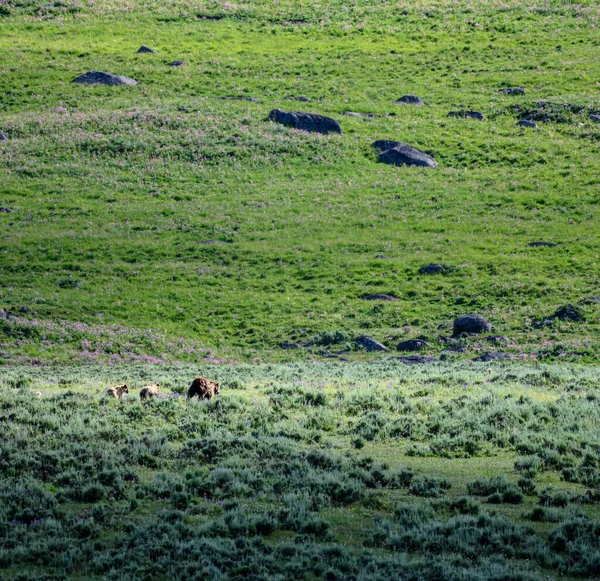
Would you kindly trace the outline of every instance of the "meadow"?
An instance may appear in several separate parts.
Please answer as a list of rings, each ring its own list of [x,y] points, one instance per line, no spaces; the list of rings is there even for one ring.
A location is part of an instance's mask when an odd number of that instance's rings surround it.
[[[506,350],[523,359],[597,361],[598,338],[598,287],[598,161],[600,125],[588,115],[600,112],[598,6],[592,2],[497,3],[247,2],[53,2],[10,0],[3,2],[0,20],[0,128],[9,138],[0,142],[1,249],[1,308],[13,318],[0,320],[0,359],[4,364],[287,361],[319,359],[318,349],[281,350],[282,342],[317,343],[323,333],[339,333],[342,349],[359,334],[368,334],[393,349],[400,338],[427,337],[432,355],[440,353],[439,338],[457,314],[478,312],[511,341]],[[435,156],[438,169],[393,167],[378,163],[370,144],[380,138],[403,140]],[[326,114],[340,121],[343,135],[308,134],[266,121],[273,107]],[[83,86],[70,83],[77,75],[93,69],[128,75],[140,82],[136,87]],[[562,305],[581,303],[586,321],[533,327]],[[483,112],[485,121],[447,117],[450,111],[466,108]],[[448,266],[444,275],[421,276],[418,269],[432,261]],[[395,101],[407,92],[422,97],[425,107],[395,105]],[[393,295],[397,301],[372,303],[359,298],[372,292]],[[489,344],[473,339],[459,358],[487,350]],[[537,130],[515,126],[524,117],[540,119]],[[505,95],[500,88],[523,86],[526,95]],[[151,45],[159,54],[136,54],[140,44]],[[527,247],[536,240],[554,243],[556,247]],[[344,112],[373,113],[373,118],[344,116]],[[167,66],[174,58],[186,61],[182,67]],[[289,100],[306,95],[308,103]]]
[[[528,581],[600,577],[599,250],[600,60],[599,4],[588,0],[506,1],[222,0],[0,0],[0,204],[0,580],[389,581]],[[404,141],[436,158],[437,169],[379,164],[372,142],[383,139]],[[273,108],[322,114],[339,121],[343,134],[305,133],[267,120]],[[136,86],[78,85],[70,81],[91,69],[129,76]],[[451,337],[455,316],[481,314],[493,325],[489,333]],[[221,393],[209,400],[186,399],[187,388],[197,374],[221,382]],[[399,359],[397,344],[408,339],[427,341],[418,359]],[[364,335],[383,343],[387,353],[368,353],[357,339]],[[104,389],[126,382],[131,392],[120,401],[107,398]],[[160,397],[142,403],[139,389],[160,382]],[[423,98],[423,107],[395,103],[407,93]],[[479,111],[484,121],[448,115],[459,110]],[[472,361],[485,354],[498,353],[513,360]],[[418,272],[432,262],[443,266],[437,275]],[[516,125],[522,118],[536,121],[535,129]],[[554,316],[567,304],[573,317]],[[143,44],[157,53],[136,53]],[[519,86],[524,94],[502,92]]]
[[[462,363],[410,367],[389,359],[378,363],[301,363],[223,366],[83,366],[0,369],[0,499],[0,568],[4,579],[255,580],[309,579],[518,580],[596,578],[600,573],[600,412],[597,371],[586,367],[559,365],[470,364]],[[209,401],[187,400],[184,396],[191,378],[200,373],[221,380],[221,394]],[[103,397],[103,388],[126,379],[131,391],[121,402]],[[161,398],[140,403],[138,389],[152,380],[163,384]]]

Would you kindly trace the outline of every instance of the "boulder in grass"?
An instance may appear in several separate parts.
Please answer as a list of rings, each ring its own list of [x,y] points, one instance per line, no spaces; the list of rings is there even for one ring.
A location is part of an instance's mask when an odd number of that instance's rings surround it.
[[[581,321],[586,320],[584,315],[580,308],[572,304],[567,304],[558,308],[552,317],[557,318],[560,320]]]
[[[185,61],[181,60],[176,60],[169,63],[168,62],[168,66],[176,67],[183,66],[185,63]]]
[[[288,112],[278,109],[273,109],[269,114],[268,119],[286,126],[301,130],[323,134],[334,133],[342,133],[341,128],[338,122],[331,118],[322,115],[299,112]]]
[[[397,360],[406,365],[415,365],[431,363],[437,363],[439,360],[433,357],[430,357],[418,355],[413,355],[407,356],[398,357]]]
[[[4,140],[8,140],[8,134],[2,131],[0,131],[0,141]]]
[[[485,318],[480,315],[474,314],[466,314],[458,317],[454,320],[453,331],[453,336],[457,336],[461,333],[474,333],[491,332],[491,325]]]
[[[600,114],[590,114],[589,117],[592,120],[596,122],[600,122]]]
[[[450,272],[451,268],[445,265],[436,263],[431,263],[420,268],[418,272],[421,275],[440,274],[444,274]]]
[[[457,111],[452,111],[448,113],[448,117],[463,118],[468,118],[475,119],[481,121],[485,119],[483,114],[479,112],[475,111],[467,110],[459,110]]]
[[[150,53],[155,54],[158,52],[145,45],[142,45],[137,51],[138,54],[146,53]]]
[[[499,90],[499,92],[508,95],[524,95],[525,93],[525,89],[521,87],[514,87],[512,88],[503,88]]]
[[[401,342],[397,345],[397,351],[418,351],[430,345],[427,342],[421,339],[410,339],[405,341]]]
[[[367,300],[372,301],[376,300],[387,301],[398,301],[397,297],[391,295],[385,294],[376,293],[374,294],[366,294],[359,297],[363,300]]]
[[[90,71],[75,78],[72,82],[83,84],[101,84],[111,86],[126,85],[130,86],[137,85],[137,81],[128,77],[99,71]]]
[[[596,305],[600,304],[600,296],[587,296],[589,297],[585,297],[579,301],[580,304],[587,305]]]
[[[535,121],[528,120],[526,119],[521,119],[517,124],[517,126],[520,126],[530,128],[537,128],[537,125]]]
[[[412,95],[405,95],[401,97],[395,102],[398,104],[424,105],[424,101],[420,98],[416,96]]]
[[[399,166],[405,165],[435,168],[437,164],[433,157],[418,149],[405,143],[385,140],[380,140],[373,143],[372,146],[382,151],[378,155],[379,161],[387,164]],[[389,145],[388,149],[382,149]]]
[[[550,248],[558,246],[556,243],[554,243],[543,241],[535,241],[527,244],[527,247],[550,247]]]
[[[381,343],[367,336],[360,336],[355,339],[356,344],[368,351],[387,351],[387,348]]]

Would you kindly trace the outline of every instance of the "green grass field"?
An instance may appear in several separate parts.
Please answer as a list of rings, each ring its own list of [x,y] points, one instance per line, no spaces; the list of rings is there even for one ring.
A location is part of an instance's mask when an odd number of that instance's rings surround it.
[[[599,283],[600,131],[600,8],[596,2],[560,0],[512,2],[332,0],[264,1],[0,0],[0,162],[0,581],[194,581],[533,581],[600,577],[600,287]],[[322,135],[289,129],[266,119],[273,108],[324,114],[339,121],[343,134]],[[373,140],[401,140],[435,157],[437,169],[378,164]],[[480,313],[492,323],[492,332],[448,341],[456,315]],[[137,86],[84,86],[70,81],[93,69],[137,79]],[[410,366],[398,360],[397,343],[414,337],[428,341],[421,354],[440,361]],[[221,393],[209,401],[186,400],[188,385],[199,374],[221,382]],[[368,353],[355,340],[364,334],[385,344],[388,353]],[[154,381],[161,384],[160,398],[140,403],[139,390]],[[126,382],[131,391],[121,402],[105,398],[104,390]],[[472,362],[478,355],[501,351],[515,361]],[[581,320],[560,320],[554,312],[572,303]],[[484,121],[447,116],[463,108],[482,112]],[[406,93],[422,97],[425,106],[395,104]],[[430,262],[446,266],[444,274],[418,274]],[[367,294],[389,294],[397,300],[363,300]],[[536,129],[516,126],[524,118],[538,120]],[[136,54],[141,44],[158,53]],[[501,92],[524,87],[524,96]]]
[[[508,351],[526,358],[596,360],[598,352],[598,306],[585,306],[586,321],[536,330],[531,323],[551,315],[558,306],[598,295],[598,161],[600,126],[588,113],[600,111],[598,6],[593,3],[427,3],[406,5],[384,2],[185,3],[83,2],[74,4],[4,1],[0,27],[1,80],[0,127],[10,139],[0,142],[1,201],[12,213],[0,213],[2,240],[1,306],[17,318],[0,326],[0,357],[4,363],[232,361],[311,359],[317,352],[280,350],[282,341],[309,342],[321,333],[369,334],[392,348],[399,338],[428,337],[433,355],[440,351],[439,328],[461,313],[479,312],[512,341]],[[403,140],[434,155],[440,166],[434,171],[378,164],[369,143],[380,138]],[[272,107],[321,113],[341,121],[343,135],[322,136],[292,130],[265,120]],[[81,86],[69,81],[92,68],[127,75],[140,81],[136,87]],[[516,120],[539,111],[540,99],[559,104],[536,130],[516,127]],[[433,261],[453,268],[444,276],[418,276],[418,268]],[[486,121],[449,118],[448,113],[461,107],[482,111]],[[381,304],[359,300],[364,293],[392,293],[400,300]],[[426,107],[395,105],[406,92],[423,97]],[[524,86],[525,96],[502,95],[501,87]],[[557,243],[555,248],[527,248],[532,240]],[[151,45],[159,54],[135,54],[141,44]],[[372,119],[343,116],[346,111],[376,114]],[[487,343],[474,341],[466,352],[479,352]],[[307,95],[309,103],[292,102],[285,97]],[[222,98],[238,96],[256,97],[257,103]],[[176,58],[187,63],[178,69],[166,65]]]

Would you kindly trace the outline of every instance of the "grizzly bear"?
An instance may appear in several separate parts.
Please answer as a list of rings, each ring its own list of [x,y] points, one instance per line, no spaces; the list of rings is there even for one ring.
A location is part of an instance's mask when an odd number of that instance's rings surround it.
[[[142,400],[146,399],[150,399],[154,397],[158,397],[160,390],[159,384],[152,384],[141,389],[140,393],[140,397]]]
[[[197,395],[199,399],[211,399],[215,395],[219,393],[220,385],[218,382],[214,382],[203,377],[196,377],[193,381],[188,391],[188,398],[191,398]]]
[[[108,388],[105,392],[106,396],[118,399],[119,401],[125,393],[129,393],[129,390],[126,384],[121,386]]]

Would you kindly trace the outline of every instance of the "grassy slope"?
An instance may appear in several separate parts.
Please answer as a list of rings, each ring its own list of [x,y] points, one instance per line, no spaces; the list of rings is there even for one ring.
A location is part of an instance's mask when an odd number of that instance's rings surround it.
[[[101,3],[62,16],[58,5],[42,18],[31,16],[37,5],[25,1],[0,20],[0,126],[11,138],[0,143],[1,199],[14,213],[1,215],[2,306],[23,318],[17,325],[1,326],[3,362],[197,360],[216,356],[242,360],[307,356],[277,349],[282,340],[309,338],[319,331],[366,332],[384,341],[424,334],[435,340],[437,327],[463,312],[479,311],[512,340],[512,351],[539,357],[597,356],[597,309],[589,306],[587,324],[563,325],[559,331],[528,331],[530,321],[551,314],[558,305],[598,293],[598,241],[593,226],[598,220],[598,127],[583,114],[569,116],[569,123],[547,123],[532,131],[514,127],[519,116],[507,108],[541,99],[600,108],[597,9],[558,3],[542,9],[526,3],[507,7],[430,4],[413,7],[304,3],[215,5]],[[377,138],[401,139],[433,153],[441,165],[435,172],[378,165],[368,144]],[[275,106],[329,114],[341,121],[345,135],[323,137],[294,132],[264,120]],[[90,68],[128,74],[141,82],[134,88],[87,87],[69,84],[71,79]],[[444,277],[417,277],[417,268],[431,261],[444,262],[457,270]],[[486,113],[485,123],[447,118],[448,111],[464,106]],[[400,301],[376,305],[357,299],[364,292],[394,292]],[[392,103],[405,92],[423,96],[428,107],[398,107]],[[499,87],[522,85],[528,90],[524,98],[497,94]],[[535,239],[562,243],[554,249],[524,247]],[[347,110],[379,114],[373,120],[341,116]],[[159,50],[159,55],[135,55],[142,42]],[[258,96],[260,103],[219,99],[232,95]],[[309,96],[308,105],[285,100],[288,94]],[[188,64],[175,70],[165,64],[180,57]],[[219,20],[197,18],[198,13],[224,16]],[[225,245],[201,244],[207,240],[225,241]]]

